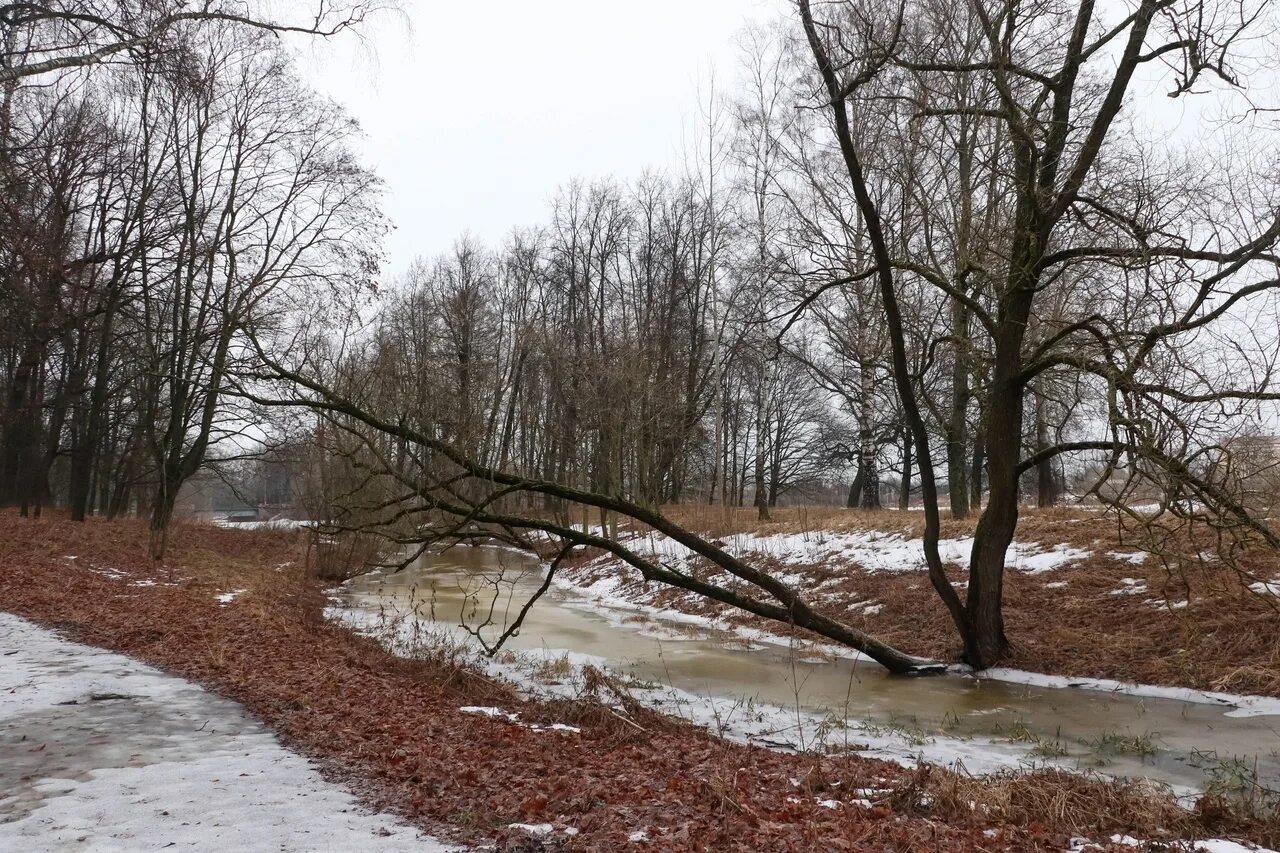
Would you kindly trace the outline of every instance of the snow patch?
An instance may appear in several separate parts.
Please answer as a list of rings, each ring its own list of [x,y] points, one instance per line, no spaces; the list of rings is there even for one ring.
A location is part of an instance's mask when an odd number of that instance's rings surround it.
[[[544,724],[520,722],[518,713],[508,712],[500,708],[480,706],[465,706],[458,708],[461,712],[480,715],[504,720],[517,725],[524,726],[535,732],[550,731],[556,732],[581,733],[581,728],[561,723]]]
[[[1108,679],[1078,678],[1042,674],[1008,668],[998,667],[982,671],[977,677],[1024,685],[1049,688],[1073,688],[1125,694],[1135,696],[1232,707],[1224,716],[1245,717],[1280,715],[1280,698],[1235,694],[1165,686],[1130,683]]]
[[[1224,839],[1208,839],[1191,842],[1186,846],[1179,845],[1177,849],[1181,850],[1196,851],[1196,853],[1278,853],[1273,850],[1254,845],[1248,845]],[[1105,844],[1078,837],[1073,837],[1065,853],[1082,853],[1101,849]],[[1108,839],[1111,845],[1139,848],[1147,848],[1147,842],[1126,834],[1114,834]]]
[[[542,837],[551,834],[554,830],[554,826],[549,823],[534,824],[516,823],[510,823],[507,828],[521,830],[536,837]]]
[[[252,530],[271,529],[278,530],[299,529],[313,526],[315,522],[309,520],[287,519],[282,518],[260,521],[234,522],[223,519],[214,520],[213,524],[217,526],[231,529]]]
[[[43,745],[35,758],[27,747],[11,753],[0,747],[0,850],[88,850],[111,851],[178,849],[247,851],[257,853],[376,849],[393,853],[443,853],[454,849],[424,836],[392,815],[366,813],[347,790],[324,780],[308,760],[283,748],[273,735],[236,704],[131,659],[68,641],[19,617],[0,613],[0,647],[9,651],[0,670],[0,721],[8,738],[39,737]]]
[[[1149,592],[1146,582],[1140,579],[1126,577],[1119,580],[1122,586],[1110,592],[1109,595],[1115,596],[1126,595],[1126,596],[1144,594]]]
[[[499,708],[482,706],[464,706],[459,708],[460,712],[504,719],[515,723],[518,719],[518,714],[505,711]]]
[[[1141,565],[1146,561],[1149,555],[1145,552],[1139,551],[1128,552],[1114,551],[1108,551],[1105,555],[1117,561],[1128,563],[1134,565]]]
[[[907,538],[899,534],[873,530],[844,532],[816,531],[794,534],[761,535],[752,533],[733,534],[721,540],[723,550],[740,558],[749,555],[768,557],[788,566],[800,566],[835,561],[856,563],[866,572],[897,572],[926,570],[923,539]],[[1037,574],[1062,568],[1090,556],[1091,552],[1064,544],[1048,547],[1035,543],[1015,543],[1011,545],[1006,561],[1007,567],[1030,574]],[[660,533],[652,532],[623,538],[620,543],[639,555],[669,561],[688,562],[696,556],[692,550]],[[967,561],[973,545],[972,537],[939,540],[939,553],[944,563],[962,563]],[[617,559],[611,556],[597,558],[605,563]]]

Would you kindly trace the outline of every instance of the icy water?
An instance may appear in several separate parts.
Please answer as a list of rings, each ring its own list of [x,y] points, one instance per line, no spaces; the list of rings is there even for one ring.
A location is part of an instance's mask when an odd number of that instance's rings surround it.
[[[1222,706],[1083,689],[1031,687],[960,675],[920,678],[891,677],[875,664],[842,658],[806,657],[783,644],[750,643],[724,632],[644,616],[634,611],[605,608],[591,599],[553,586],[528,614],[520,631],[504,648],[552,657],[560,650],[601,659],[610,670],[698,695],[802,710],[807,718],[823,717],[847,721],[851,745],[889,732],[901,740],[904,754],[918,750],[932,760],[968,755],[979,765],[987,752],[1015,762],[1051,763],[1115,776],[1146,777],[1184,789],[1201,789],[1213,782],[1236,785],[1249,776],[1270,789],[1280,789],[1280,716],[1229,717]],[[344,606],[360,614],[400,615],[444,627],[487,625],[483,636],[494,638],[543,580],[542,568],[533,558],[503,549],[463,547],[423,558],[403,572],[368,575],[352,583],[344,594]]]

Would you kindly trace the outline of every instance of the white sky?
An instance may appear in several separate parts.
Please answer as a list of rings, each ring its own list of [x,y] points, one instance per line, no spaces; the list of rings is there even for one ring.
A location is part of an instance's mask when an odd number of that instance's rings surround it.
[[[713,73],[719,95],[728,94],[739,75],[740,53],[735,39],[747,23],[791,14],[791,0],[488,0],[404,0],[404,15],[385,14],[363,29],[364,43],[350,33],[331,41],[300,39],[300,68],[316,88],[344,104],[366,130],[365,159],[387,183],[386,209],[396,228],[387,241],[387,278],[403,271],[414,258],[444,252],[467,230],[495,247],[513,227],[545,223],[552,194],[573,177],[634,179],[646,168],[676,167],[699,128]],[[1152,139],[1203,134],[1207,106],[1201,98],[1168,99],[1168,80],[1137,80],[1132,96],[1140,105],[1134,122]],[[1154,67],[1145,74],[1163,78]]]
[[[623,3],[607,0],[491,0],[485,3],[407,0],[404,20],[388,15],[366,30],[367,50],[350,37],[304,48],[300,67],[316,87],[346,105],[366,130],[365,157],[387,183],[386,209],[397,228],[388,241],[388,274],[401,272],[415,256],[443,252],[465,230],[496,246],[514,225],[535,225],[548,219],[547,204],[556,188],[574,177],[616,176],[628,180],[649,167],[675,166],[700,122],[699,99],[707,97],[714,68],[717,88],[726,88],[739,71],[736,36],[749,20],[769,20],[787,8],[786,0],[653,0]]]

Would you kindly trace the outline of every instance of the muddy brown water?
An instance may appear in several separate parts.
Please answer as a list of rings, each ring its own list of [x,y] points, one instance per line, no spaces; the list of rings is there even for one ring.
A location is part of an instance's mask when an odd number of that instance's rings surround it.
[[[946,759],[949,743],[966,744],[956,755],[1026,753],[1025,762],[1054,764],[1116,776],[1150,778],[1181,790],[1252,783],[1280,790],[1280,716],[1227,716],[1228,707],[1078,688],[1033,687],[961,675],[915,678],[892,677],[875,663],[794,651],[784,643],[747,642],[730,633],[603,606],[581,593],[554,587],[528,613],[522,628],[504,648],[552,657],[561,651],[591,656],[638,681],[669,686],[700,696],[777,706],[848,723],[850,743],[865,741],[868,734],[896,734],[905,755],[920,752],[932,760]],[[357,578],[342,594],[344,607],[365,615],[397,615],[441,629],[482,625],[485,637],[495,638],[543,580],[542,566],[528,555],[490,547],[463,547],[423,557],[406,570]]]

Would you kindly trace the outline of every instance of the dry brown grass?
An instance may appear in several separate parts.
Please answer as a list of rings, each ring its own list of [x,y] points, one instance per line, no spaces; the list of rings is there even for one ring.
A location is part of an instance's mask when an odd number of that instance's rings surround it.
[[[786,534],[822,531],[880,530],[917,538],[923,535],[925,517],[922,511],[868,510],[826,506],[790,506],[772,508],[770,521],[760,521],[754,508],[710,506],[702,504],[671,504],[661,508],[664,515],[692,531],[715,537],[737,534]],[[1104,520],[1099,512],[1082,506],[1024,510],[1019,526],[1019,538],[1027,541],[1062,542],[1070,544],[1086,544],[1099,534],[1115,536],[1115,524]],[[972,535],[976,522],[976,515],[964,520],[951,519],[944,510],[939,533],[945,539]]]
[[[1113,829],[1119,815],[1146,838],[1180,838],[1207,831],[1229,834],[1243,825],[1225,805],[1209,799],[1201,809],[1190,811],[1177,805],[1164,790],[1142,780],[1118,781],[1055,770],[1041,770],[1029,773],[1006,772],[980,778],[925,765],[919,768],[908,783],[894,792],[889,801],[898,811],[931,816],[950,821],[984,818],[997,822],[1019,824],[1042,821],[1069,828],[1073,835],[1096,838]]]
[[[346,531],[339,533],[325,534],[312,530],[306,533],[306,564],[308,574],[321,582],[341,583],[373,570],[379,563],[387,541],[382,537],[358,531]]]

